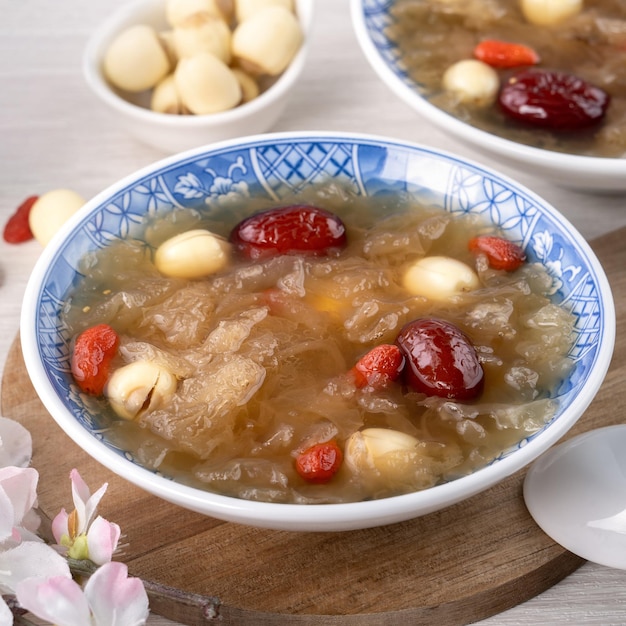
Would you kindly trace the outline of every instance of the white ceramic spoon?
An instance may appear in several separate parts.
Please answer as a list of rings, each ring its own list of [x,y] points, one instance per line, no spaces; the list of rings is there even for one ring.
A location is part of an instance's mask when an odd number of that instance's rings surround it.
[[[528,510],[541,529],[555,541],[573,553],[589,561],[617,569],[626,569],[626,424],[601,428],[582,434],[553,448],[544,454],[531,465],[524,482],[524,497]]]

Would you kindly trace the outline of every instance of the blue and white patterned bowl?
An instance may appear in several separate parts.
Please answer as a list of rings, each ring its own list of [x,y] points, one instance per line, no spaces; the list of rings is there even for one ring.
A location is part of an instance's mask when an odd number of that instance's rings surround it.
[[[396,45],[388,37],[387,30],[394,21],[392,10],[395,0],[350,0],[353,26],[362,51],[376,73],[391,91],[423,117],[449,135],[497,161],[562,186],[580,190],[603,192],[626,192],[626,155],[622,158],[603,158],[560,153],[516,143],[477,128],[432,105],[424,95],[424,87],[409,77],[403,66],[400,53]]]
[[[615,331],[615,314],[610,288],[602,268],[582,236],[553,208],[531,192],[495,172],[454,156],[412,144],[364,135],[301,132],[258,136],[222,143],[167,158],[137,172],[96,196],[74,217],[44,250],[27,285],[21,322],[21,334],[24,357],[30,377],[45,407],[71,439],[106,467],[149,492],[187,508],[222,519],[275,529],[336,531],[381,525],[420,516],[474,495],[519,470],[560,439],[582,415],[602,383],[612,355]],[[576,316],[576,340],[570,355],[576,366],[557,391],[559,412],[544,429],[505,452],[496,461],[470,475],[424,491],[375,501],[344,504],[300,505],[252,502],[218,495],[184,486],[140,466],[128,452],[114,447],[103,438],[89,406],[85,404],[70,376],[68,333],[59,320],[62,303],[81,278],[79,265],[86,252],[107,246],[116,239],[138,234],[143,217],[166,213],[174,207],[196,207],[200,199],[216,210],[234,196],[260,196],[276,200],[326,180],[337,180],[362,196],[374,195],[382,189],[402,191],[454,213],[477,213],[503,227],[513,240],[520,241],[530,259],[545,264],[554,279],[554,297]]]

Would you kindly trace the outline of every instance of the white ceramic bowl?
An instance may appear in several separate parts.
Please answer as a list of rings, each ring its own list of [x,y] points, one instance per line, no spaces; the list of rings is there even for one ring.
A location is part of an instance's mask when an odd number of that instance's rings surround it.
[[[361,48],[373,69],[392,92],[428,121],[449,135],[499,162],[549,181],[561,186],[584,191],[611,193],[626,191],[626,158],[599,158],[548,151],[514,142],[479,129],[453,116],[431,104],[424,96],[422,87],[409,77],[403,69],[399,51],[387,34],[387,30],[394,20],[392,12],[394,0],[350,0],[352,21]]]
[[[84,79],[91,90],[120,126],[137,139],[166,153],[175,153],[213,142],[248,135],[266,132],[277,122],[288,104],[289,97],[305,66],[313,15],[313,0],[296,0],[296,11],[304,33],[304,41],[299,51],[288,67],[268,89],[253,100],[228,111],[207,115],[173,115],[154,112],[145,106],[148,100],[145,93],[130,96],[113,89],[102,74],[102,59],[109,44],[119,32],[132,25],[141,24],[151,25],[159,31],[166,30],[165,0],[135,0],[109,17],[91,36],[85,49],[82,65]]]
[[[526,506],[536,522],[548,536],[571,552],[589,561],[610,567],[626,570],[626,518],[623,495],[626,490],[626,458],[623,453],[626,446],[626,424],[620,424],[592,430],[581,434],[553,448],[533,463],[524,480],[524,495]]]
[[[217,518],[263,527],[304,531],[334,531],[376,526],[413,518],[442,508],[485,490],[528,464],[555,443],[572,427],[592,400],[604,378],[614,347],[615,313],[610,289],[602,267],[584,239],[560,213],[527,189],[489,169],[445,153],[395,140],[359,135],[317,132],[264,135],[229,141],[164,159],[122,180],[93,198],[71,219],[44,250],[35,267],[26,290],[21,321],[21,335],[25,362],[36,390],[48,411],[70,438],[106,467],[151,493],[182,506]],[[558,288],[555,298],[576,315],[576,337],[570,356],[576,365],[571,375],[558,386],[558,413],[542,430],[502,453],[495,461],[469,475],[423,491],[379,500],[342,504],[284,504],[253,502],[219,495],[185,486],[140,466],[129,453],[108,444],[96,427],[96,421],[69,374],[69,336],[58,317],[62,304],[80,277],[79,264],[86,252],[104,247],[120,236],[139,236],[142,218],[207,201],[207,211],[219,206],[221,194],[253,192],[276,200],[322,181],[338,181],[365,196],[385,191],[406,193],[452,212],[473,212],[492,220],[523,245],[530,260],[546,264]]]

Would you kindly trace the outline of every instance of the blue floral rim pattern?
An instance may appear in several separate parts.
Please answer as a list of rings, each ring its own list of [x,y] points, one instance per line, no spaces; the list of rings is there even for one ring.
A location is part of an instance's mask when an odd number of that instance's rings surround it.
[[[140,226],[146,216],[157,216],[175,208],[196,207],[203,201],[209,211],[227,208],[230,201],[256,195],[279,201],[310,186],[333,180],[350,187],[356,195],[371,196],[381,193],[401,192],[450,212],[479,214],[501,227],[511,239],[520,243],[531,261],[543,263],[553,278],[553,290],[556,300],[573,312],[576,319],[576,339],[569,357],[576,363],[574,373],[557,391],[560,413],[572,402],[587,379],[597,359],[605,318],[598,277],[585,249],[571,234],[571,226],[531,193],[497,174],[453,156],[423,147],[388,140],[303,134],[297,137],[268,136],[233,145],[205,149],[164,161],[144,175],[129,179],[125,185],[101,196],[105,199],[85,213],[56,251],[37,295],[36,328],[39,354],[55,392],[69,407],[83,428],[102,439],[93,411],[70,379],[68,333],[61,323],[59,313],[68,294],[81,278],[78,268],[85,253],[105,246],[118,238],[141,235]],[[502,454],[504,458],[526,444],[526,440]],[[127,451],[115,450],[131,459]]]

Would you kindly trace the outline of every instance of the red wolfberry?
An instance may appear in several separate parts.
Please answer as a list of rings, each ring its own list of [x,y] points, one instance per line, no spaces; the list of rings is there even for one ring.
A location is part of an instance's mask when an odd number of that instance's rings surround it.
[[[356,387],[361,388],[369,386],[375,389],[381,389],[387,386],[399,377],[405,365],[405,359],[398,346],[391,344],[382,344],[375,347],[359,359],[351,370],[355,383]]]
[[[468,244],[469,250],[475,254],[485,254],[490,267],[498,270],[513,271],[522,265],[526,261],[526,256],[523,250],[519,245],[498,236],[481,235],[471,239]]]
[[[9,219],[5,225],[3,233],[3,237],[6,242],[14,244],[24,242],[33,238],[29,223],[29,217],[30,211],[33,205],[37,200],[39,196],[34,195],[29,197],[20,204],[14,213]]]
[[[101,324],[88,328],[77,336],[71,356],[71,372],[77,384],[83,392],[93,395],[101,395],[109,376],[111,362],[116,354],[119,343],[119,337],[112,327],[106,324]]]
[[[474,48],[474,55],[477,59],[486,63],[495,68],[510,68],[522,66],[529,66],[537,64],[540,60],[539,56],[534,49],[523,44],[517,43],[513,43],[497,40],[483,40]]]
[[[306,481],[312,483],[321,484],[329,482],[339,469],[343,460],[343,454],[336,441],[332,440],[327,442],[315,444],[302,452],[297,456],[295,465],[297,473]]]

